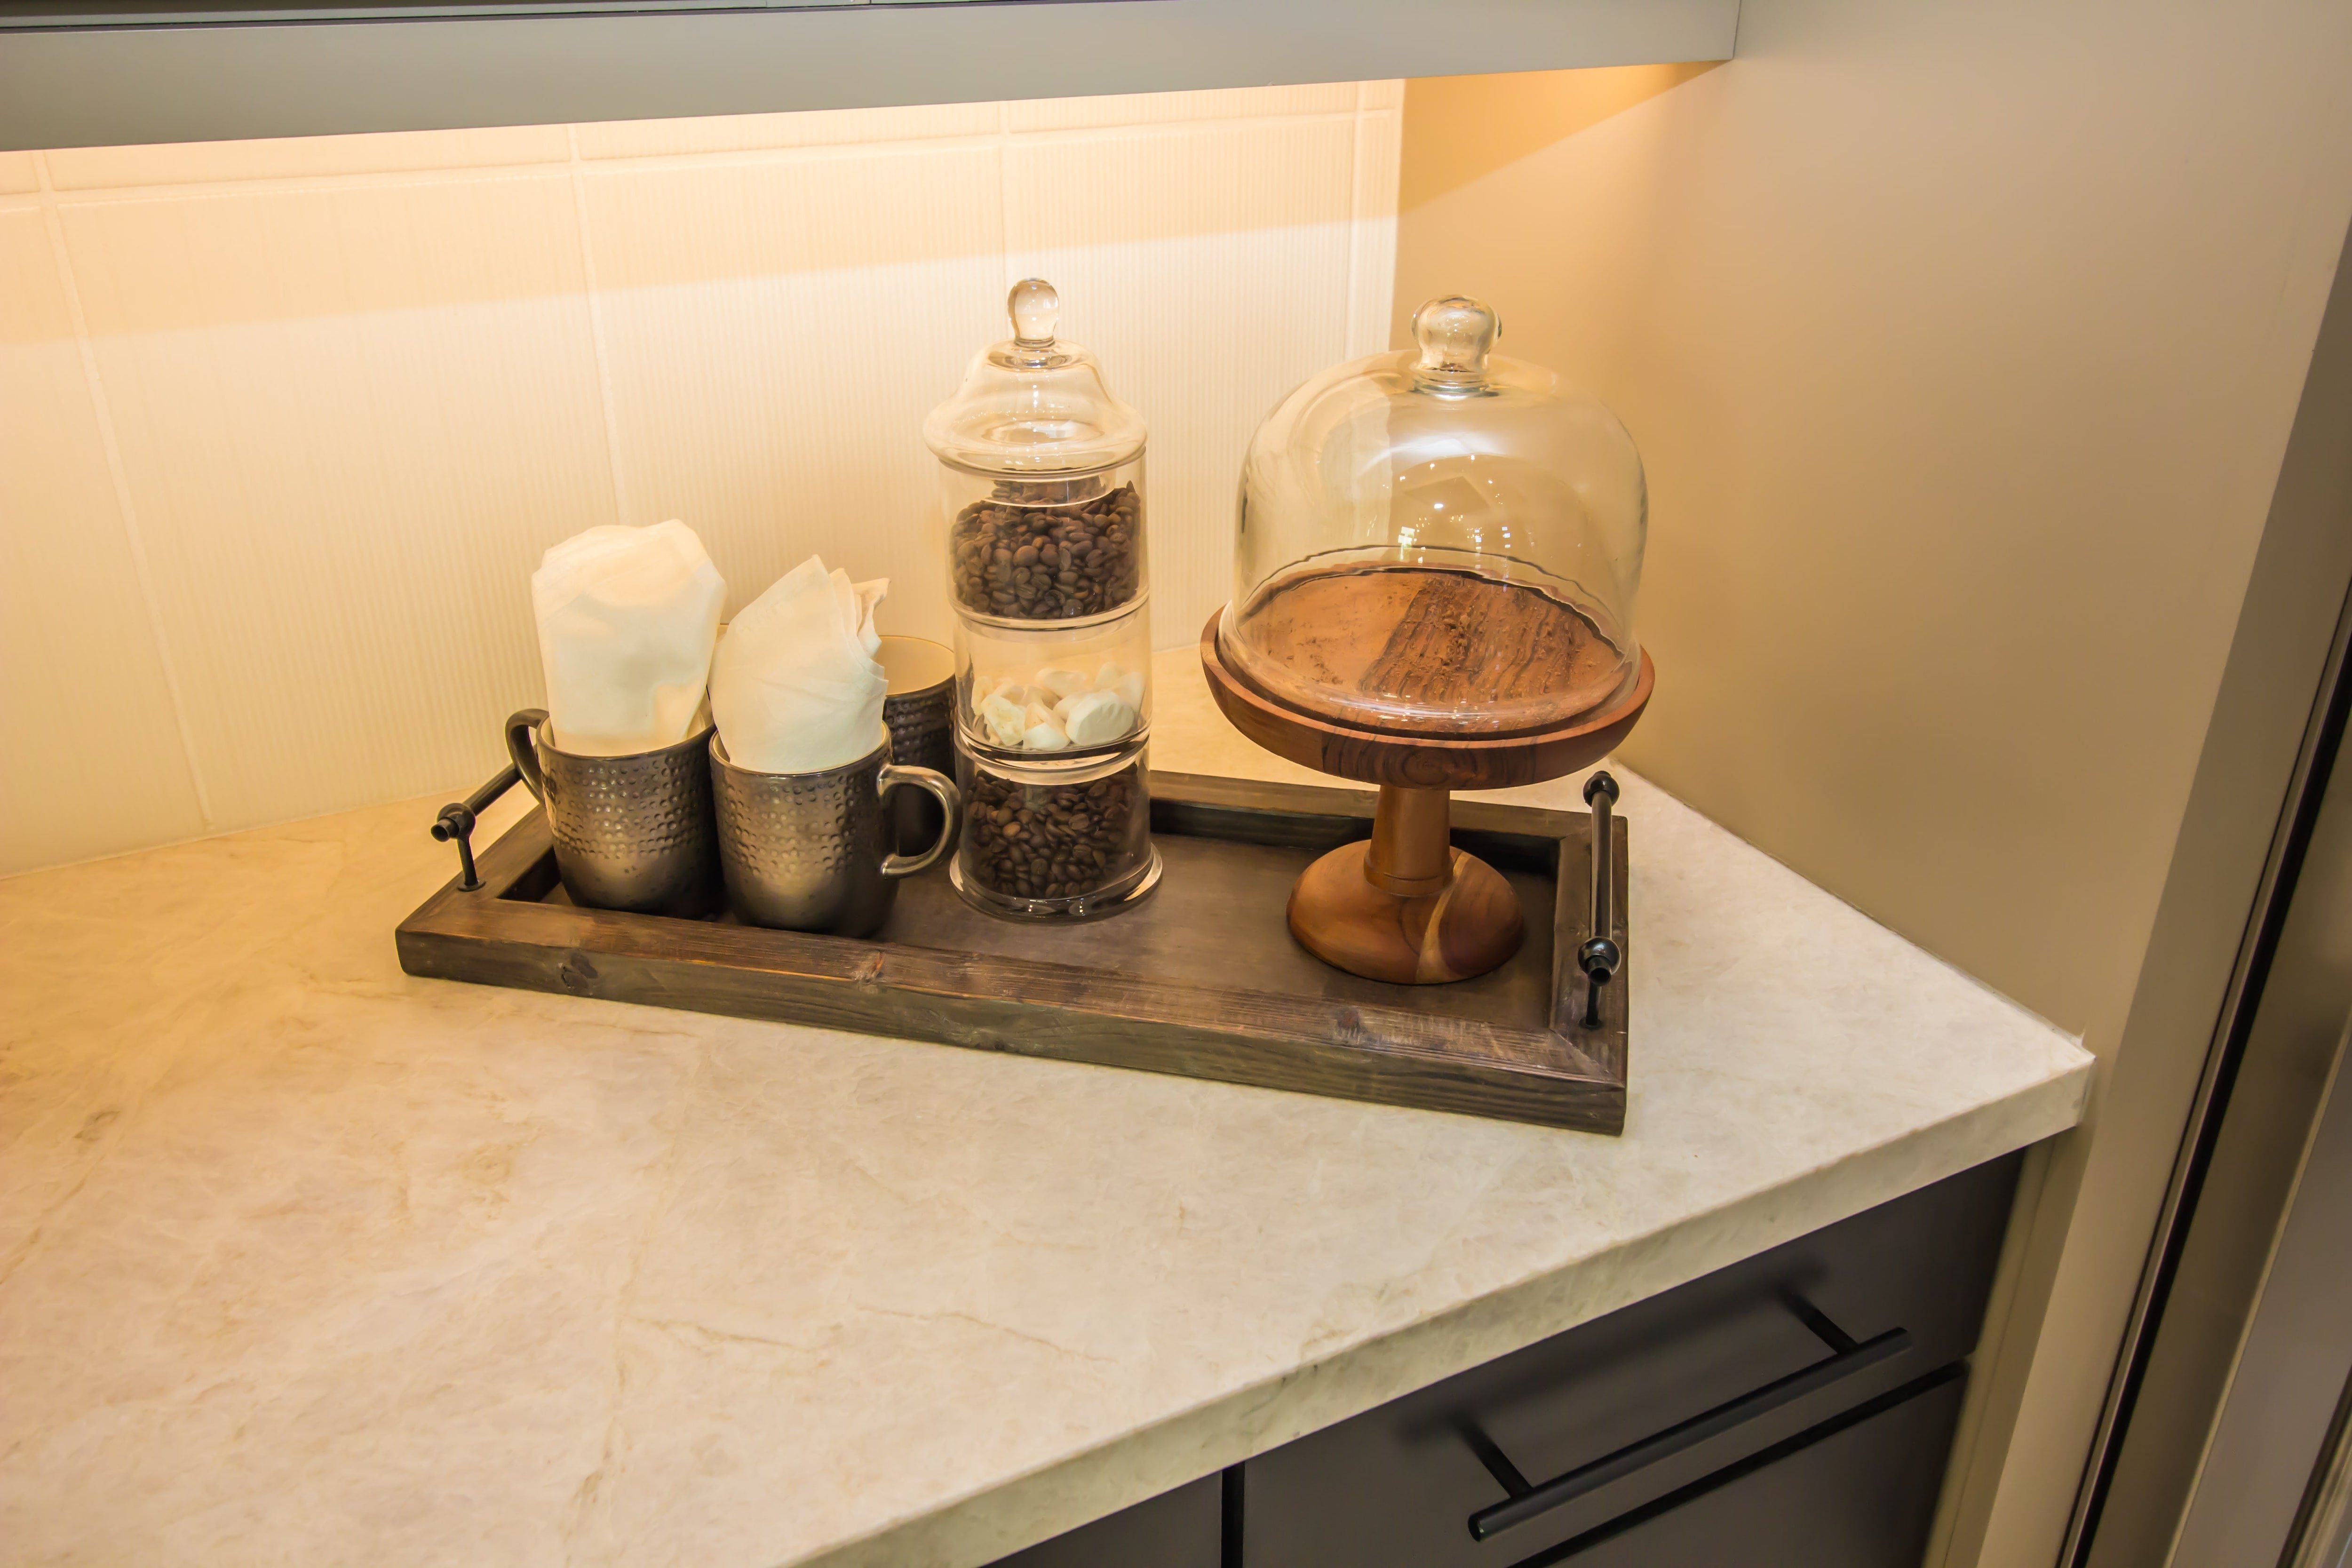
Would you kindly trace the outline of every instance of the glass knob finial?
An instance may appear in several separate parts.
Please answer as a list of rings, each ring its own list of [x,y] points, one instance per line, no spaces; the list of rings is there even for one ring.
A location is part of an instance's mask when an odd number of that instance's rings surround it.
[[[1418,369],[1450,379],[1483,376],[1486,361],[1500,333],[1499,315],[1484,302],[1463,296],[1450,296],[1425,302],[1412,316],[1412,330],[1420,350]]]
[[[1025,347],[1045,347],[1055,342],[1059,307],[1058,291],[1046,280],[1032,277],[1014,285],[1008,296],[1007,308],[1014,331],[1015,340]]]

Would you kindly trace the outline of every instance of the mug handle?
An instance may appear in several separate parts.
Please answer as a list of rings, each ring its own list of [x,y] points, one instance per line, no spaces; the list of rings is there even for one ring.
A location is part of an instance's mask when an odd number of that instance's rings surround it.
[[[547,722],[550,714],[544,709],[526,709],[516,711],[507,721],[505,735],[508,751],[524,783],[533,796],[543,805],[545,802],[544,781],[536,750],[534,731]]]
[[[944,808],[945,825],[936,843],[924,853],[910,856],[893,853],[885,858],[880,868],[884,878],[902,878],[921,872],[936,863],[955,847],[961,828],[961,794],[953,781],[935,770],[911,765],[887,764],[881,768],[877,782],[878,796],[886,802],[894,788],[907,784],[929,790]]]

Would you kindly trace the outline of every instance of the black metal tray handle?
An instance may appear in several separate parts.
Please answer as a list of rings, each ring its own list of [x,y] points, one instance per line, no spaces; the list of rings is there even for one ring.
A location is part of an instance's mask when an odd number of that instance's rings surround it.
[[[430,830],[436,841],[457,843],[462,873],[457,886],[463,891],[478,890],[483,885],[477,871],[470,838],[479,815],[522,778],[519,768],[510,763],[501,773],[469,795],[464,801],[446,805],[439,812]]]
[[[1531,1485],[1484,1432],[1473,1427],[1464,1430],[1465,1440],[1509,1496],[1470,1516],[1467,1526],[1473,1538],[1482,1542],[1814,1394],[1858,1375],[1910,1350],[1912,1334],[1899,1326],[1863,1342],[1854,1341],[1811,1303],[1791,1296],[1786,1304],[1833,1352],[1829,1357],[1539,1485]]]
[[[1584,1026],[1593,1028],[1601,1026],[1601,989],[1614,978],[1622,965],[1623,953],[1611,934],[1614,927],[1613,855],[1613,807],[1621,794],[1616,781],[1607,772],[1598,772],[1588,782],[1582,793],[1591,816],[1590,936],[1577,949],[1576,960],[1589,981]]]

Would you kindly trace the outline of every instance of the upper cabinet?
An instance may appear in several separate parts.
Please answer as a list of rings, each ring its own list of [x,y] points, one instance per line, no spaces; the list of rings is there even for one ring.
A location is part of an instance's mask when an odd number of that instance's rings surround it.
[[[929,4],[739,4],[725,0],[366,0],[332,5],[190,0],[0,0],[0,149],[161,142],[1058,97],[1729,58],[1734,47],[1738,0],[942,0]]]

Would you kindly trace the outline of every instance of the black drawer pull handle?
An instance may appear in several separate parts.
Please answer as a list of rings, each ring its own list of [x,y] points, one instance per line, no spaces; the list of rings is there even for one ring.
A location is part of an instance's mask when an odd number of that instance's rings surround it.
[[[1530,1486],[1497,1447],[1480,1432],[1473,1450],[1510,1496],[1470,1516],[1467,1526],[1473,1538],[1482,1542],[1644,1468],[1905,1353],[1913,1344],[1909,1331],[1898,1327],[1860,1342],[1854,1342],[1810,1303],[1792,1300],[1790,1306],[1834,1352],[1829,1357],[1541,1484]]]

